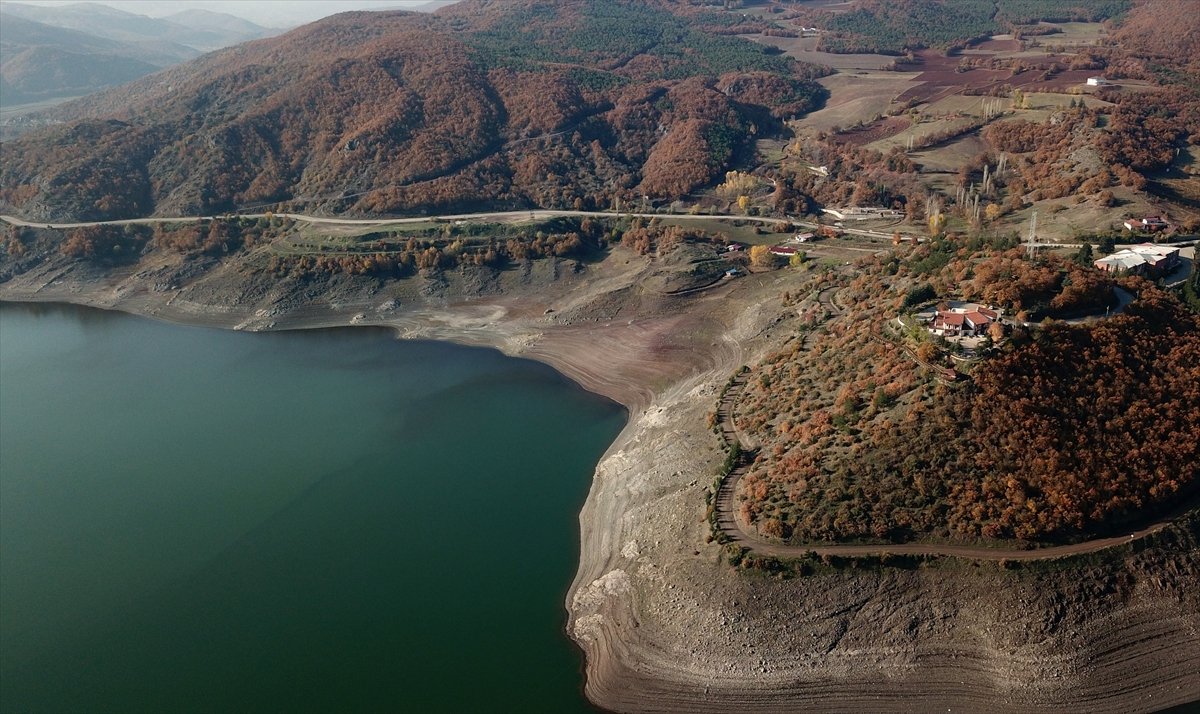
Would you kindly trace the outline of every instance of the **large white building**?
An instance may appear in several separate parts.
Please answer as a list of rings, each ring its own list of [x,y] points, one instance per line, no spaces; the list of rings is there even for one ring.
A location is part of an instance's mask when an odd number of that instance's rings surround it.
[[[1094,262],[1096,268],[1110,272],[1152,275],[1156,276],[1172,271],[1179,263],[1179,249],[1175,247],[1141,243],[1099,259]]]

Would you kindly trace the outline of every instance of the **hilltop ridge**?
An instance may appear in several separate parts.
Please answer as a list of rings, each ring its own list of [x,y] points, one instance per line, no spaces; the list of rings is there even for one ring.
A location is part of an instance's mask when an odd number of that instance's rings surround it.
[[[678,14],[638,3],[561,2],[461,2],[430,15],[405,12],[342,13],[281,36],[240,45],[63,108],[68,123],[30,134],[5,146],[6,161],[0,173],[0,207],[28,217],[121,218],[158,213],[214,213],[304,199],[307,208],[362,214],[487,207],[608,207],[615,198],[675,198],[721,174],[756,132],[768,132],[781,120],[816,108],[825,92],[811,80],[825,70],[780,56],[745,40],[707,31],[705,13]]]

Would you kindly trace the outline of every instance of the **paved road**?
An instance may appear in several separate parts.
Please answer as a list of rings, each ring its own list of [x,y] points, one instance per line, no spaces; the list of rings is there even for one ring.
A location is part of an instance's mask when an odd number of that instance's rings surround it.
[[[736,467],[721,483],[715,502],[718,527],[734,542],[760,555],[789,558],[805,557],[811,554],[848,557],[891,555],[900,556],[933,555],[992,561],[1052,559],[1093,552],[1128,543],[1161,530],[1196,505],[1189,501],[1158,521],[1126,535],[1091,540],[1075,544],[1032,549],[996,548],[960,545],[916,543],[850,545],[846,544],[825,545],[817,544],[790,545],[766,541],[744,529],[736,516],[735,497],[738,482],[748,471],[753,459],[752,446],[736,427],[734,417],[737,401],[749,377],[747,372],[737,376],[718,406],[717,415],[721,434],[728,443],[739,443],[743,455]],[[837,288],[827,288],[819,294],[818,299],[836,319],[844,311],[832,300]],[[806,338],[805,347],[811,346],[812,330]]]
[[[484,212],[446,215],[356,219],[291,213],[237,213],[232,215],[245,218],[262,218],[274,215],[312,224],[355,226],[375,226],[398,225],[438,221],[485,221],[489,222],[531,220],[544,220],[557,217],[634,217],[650,219],[654,218],[687,221],[719,220],[742,221],[763,224],[775,224],[785,220],[794,227],[816,229],[822,224],[793,218],[753,216],[734,214],[669,214],[634,212],[557,210],[548,209]],[[13,225],[28,227],[45,227],[61,229],[103,225],[120,225],[199,222],[222,217],[216,216],[151,217],[115,220],[82,222],[53,222],[31,221],[8,215],[0,215],[0,220]],[[886,239],[892,239],[892,232],[865,229],[838,228],[844,234]],[[1055,243],[1043,242],[1034,245],[1045,248],[1057,247],[1061,248],[1080,247],[1080,243]],[[1192,246],[1197,240],[1195,236],[1181,241],[1162,244],[1170,246]]]
[[[233,215],[244,218],[262,218],[275,215],[311,224],[353,226],[386,226],[430,222],[476,221],[495,222],[530,220],[545,220],[557,217],[595,217],[608,218],[631,217],[650,219],[656,218],[683,221],[701,221],[710,220],[741,221],[770,225],[785,221],[794,227],[816,229],[821,224],[789,218],[753,216],[733,214],[669,214],[634,212],[589,211],[537,209],[524,211],[506,211],[407,217],[359,219],[320,216],[292,213],[242,213]],[[53,222],[31,221],[8,215],[0,215],[0,220],[13,225],[29,227],[65,229],[104,225],[127,225],[169,223],[187,223],[211,220],[222,216],[155,217],[87,222]],[[844,234],[891,239],[891,233],[861,229],[845,228],[839,230]]]
[[[322,225],[375,226],[397,225],[438,221],[482,221],[491,222],[525,220],[543,220],[558,217],[631,217],[679,220],[736,220],[766,224],[774,224],[787,219],[729,214],[668,214],[629,212],[560,210],[537,209],[525,211],[508,211],[391,218],[355,219],[336,217],[312,216],[304,214],[282,213],[269,214],[265,213],[232,214],[244,218],[262,218],[272,216],[286,217],[296,221]],[[54,222],[30,221],[7,215],[0,215],[0,220],[18,226],[64,229],[103,225],[121,225],[200,222],[223,217],[213,216],[158,217],[86,222]],[[794,225],[808,227],[818,224],[795,221],[789,221]]]

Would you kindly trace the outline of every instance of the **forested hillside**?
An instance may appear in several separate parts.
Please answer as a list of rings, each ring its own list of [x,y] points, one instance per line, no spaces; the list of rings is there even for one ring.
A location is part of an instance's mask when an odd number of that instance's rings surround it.
[[[526,0],[512,3],[462,2],[431,15],[404,13],[345,13],[273,38],[223,51],[68,108],[79,120],[11,142],[0,175],[0,209],[35,217],[113,218],[149,214],[213,213],[290,201],[302,209],[378,213],[498,206],[610,206],[615,197],[678,197],[720,175],[756,132],[770,132],[781,118],[803,113],[820,104],[824,90],[812,81],[823,70],[775,55],[745,40],[704,29],[718,18],[728,30],[728,18],[697,9],[624,2]]]
[[[1195,494],[1200,465],[1200,321],[1163,290],[1134,277],[1122,285],[1137,297],[1123,314],[1082,327],[1050,322],[1034,330],[1014,329],[992,356],[972,366],[970,380],[944,380],[949,358],[921,326],[906,334],[895,328],[899,305],[879,297],[901,293],[964,297],[1003,306],[1011,312],[1037,305],[1104,305],[1107,277],[1048,257],[1030,262],[1018,251],[951,249],[947,262],[931,261],[937,250],[921,247],[904,260],[872,258],[860,264],[864,271],[838,297],[850,310],[812,338],[801,334],[754,369],[736,410],[739,425],[762,445],[751,471],[739,482],[740,517],[765,535],[798,543],[864,539],[1012,539],[1047,542],[1110,531],[1131,519],[1165,511]],[[802,317],[820,309],[803,303],[797,307]]]
[[[1119,16],[1133,6],[1129,0],[863,0],[850,12],[818,16],[812,20],[830,32],[822,37],[821,48],[836,52],[877,52],[891,54],[925,48],[948,49],[961,47],[970,40],[1013,31],[1023,25],[1046,21],[1102,21]]]

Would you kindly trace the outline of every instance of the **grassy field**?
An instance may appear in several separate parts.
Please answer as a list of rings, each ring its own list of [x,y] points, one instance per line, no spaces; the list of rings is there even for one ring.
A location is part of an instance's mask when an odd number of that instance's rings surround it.
[[[973,116],[954,118],[949,117],[926,121],[908,128],[890,137],[868,144],[868,147],[885,153],[895,146],[906,147],[911,138],[917,145],[926,138],[942,132],[955,131],[969,126],[977,121]]]
[[[790,230],[784,233],[776,233],[771,230],[772,226],[764,224],[749,223],[739,226],[735,225],[735,221],[725,220],[679,220],[664,216],[660,220],[663,225],[676,225],[695,230],[700,230],[710,235],[723,234],[731,241],[752,245],[775,245],[792,236],[794,232]],[[763,235],[755,232],[756,227],[766,231]]]
[[[815,37],[797,38],[777,37],[758,35],[747,35],[746,38],[759,43],[780,48],[787,55],[801,61],[830,67],[840,71],[855,70],[877,70],[891,64],[896,58],[888,55],[872,54],[838,54],[819,51],[816,48],[819,38]]]
[[[850,127],[860,120],[866,122],[885,113],[891,107],[893,98],[911,87],[916,74],[909,73],[873,71],[864,73],[846,74],[840,73],[818,80],[831,92],[824,108],[808,115],[801,121],[799,125],[829,132],[834,127]]]

